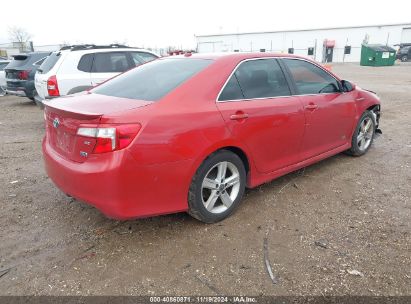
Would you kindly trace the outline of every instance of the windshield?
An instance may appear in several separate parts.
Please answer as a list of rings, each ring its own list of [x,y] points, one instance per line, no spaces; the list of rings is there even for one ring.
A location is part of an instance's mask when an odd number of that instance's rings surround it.
[[[46,58],[46,59],[40,66],[38,70],[38,72],[43,73],[47,73],[52,69],[59,59],[61,54],[60,52],[55,52]]]
[[[194,75],[208,66],[213,61],[202,59],[179,59],[172,59],[158,60],[142,65],[123,74],[92,90],[93,93],[117,97],[150,101],[157,101]]]

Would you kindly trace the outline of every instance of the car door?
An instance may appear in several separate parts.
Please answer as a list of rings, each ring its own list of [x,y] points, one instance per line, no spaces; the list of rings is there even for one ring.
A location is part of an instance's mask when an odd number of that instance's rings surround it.
[[[350,140],[356,114],[354,92],[343,93],[340,89],[339,81],[329,73],[322,68],[312,63],[302,59],[294,58],[283,58],[282,61],[288,69],[295,86],[295,89],[302,102],[306,119],[305,133],[302,148],[302,156],[304,160],[321,154],[346,144]]]
[[[100,53],[95,53],[92,67],[91,76],[91,82],[93,86],[98,85],[107,80],[131,68],[130,62],[126,52],[102,52]]]
[[[258,171],[264,173],[268,173],[298,162],[300,158],[300,149],[304,131],[304,124],[305,120],[302,105],[299,97],[292,96],[287,80],[282,69],[276,59],[266,58],[267,59],[249,60],[240,63],[228,80],[217,99],[217,106],[223,117],[227,126],[235,138],[245,144],[250,152]]]

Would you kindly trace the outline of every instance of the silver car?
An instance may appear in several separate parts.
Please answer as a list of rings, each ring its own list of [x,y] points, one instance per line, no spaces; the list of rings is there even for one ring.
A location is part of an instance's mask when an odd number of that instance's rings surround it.
[[[0,96],[4,96],[5,94],[5,90],[7,83],[6,84],[5,70],[4,72],[5,67],[9,64],[10,60],[0,60]]]

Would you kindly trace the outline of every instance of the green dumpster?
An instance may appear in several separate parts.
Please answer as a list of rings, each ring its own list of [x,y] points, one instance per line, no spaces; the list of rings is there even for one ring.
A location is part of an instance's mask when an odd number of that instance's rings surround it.
[[[363,44],[361,50],[361,57],[360,66],[390,66],[394,65],[396,58],[396,53],[395,49],[385,45],[375,44]]]

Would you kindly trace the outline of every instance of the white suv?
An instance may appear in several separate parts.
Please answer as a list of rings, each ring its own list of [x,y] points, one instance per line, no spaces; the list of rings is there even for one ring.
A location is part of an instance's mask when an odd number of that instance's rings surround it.
[[[38,95],[35,102],[80,92],[91,88],[129,69],[147,62],[157,59],[159,56],[152,52],[147,50],[127,47],[120,45],[115,44],[107,46],[85,45],[79,45],[63,47],[58,51],[52,53],[39,68],[35,76],[35,85]]]

